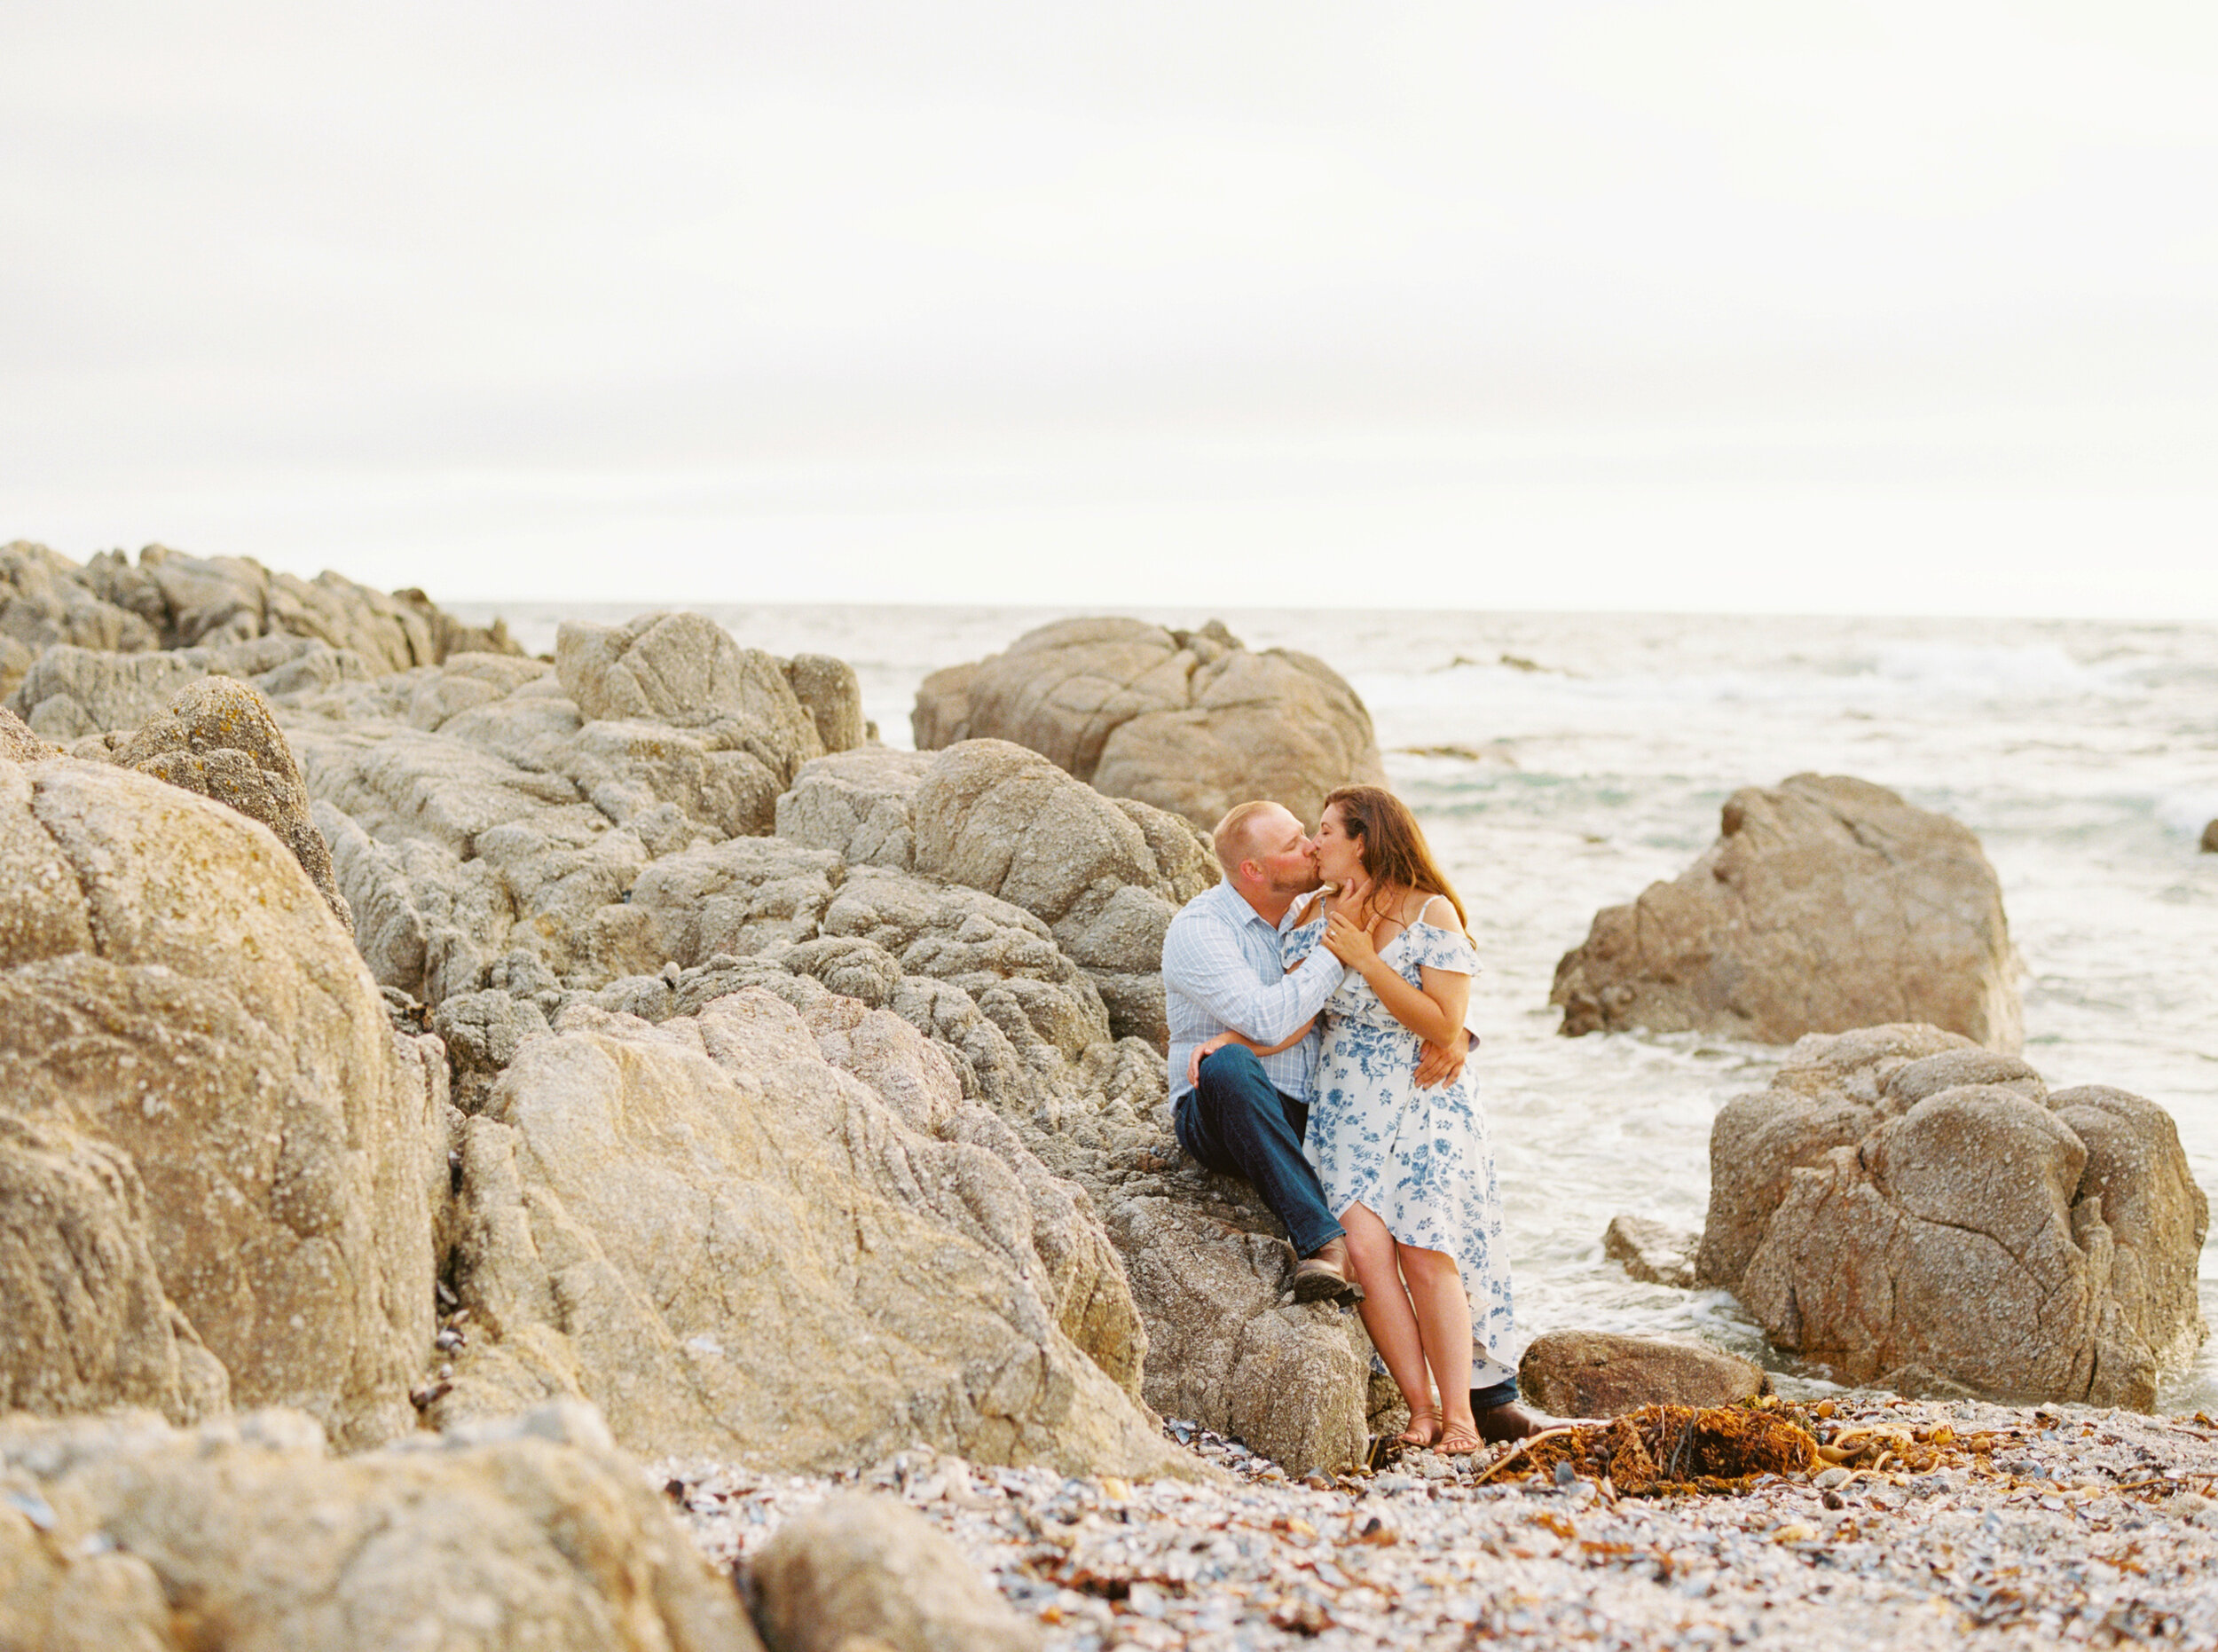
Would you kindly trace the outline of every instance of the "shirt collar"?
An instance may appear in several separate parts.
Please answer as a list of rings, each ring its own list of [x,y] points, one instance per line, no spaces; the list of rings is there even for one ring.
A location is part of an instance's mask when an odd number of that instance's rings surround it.
[[[1209,893],[1218,897],[1237,922],[1255,924],[1275,934],[1284,934],[1289,919],[1299,910],[1303,902],[1303,898],[1298,898],[1288,907],[1286,915],[1274,925],[1244,899],[1229,881],[1221,879]]]

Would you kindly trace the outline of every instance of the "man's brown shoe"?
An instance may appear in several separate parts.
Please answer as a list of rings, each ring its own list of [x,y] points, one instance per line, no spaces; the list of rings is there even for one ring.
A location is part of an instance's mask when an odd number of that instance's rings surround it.
[[[1365,1292],[1349,1276],[1346,1239],[1335,1237],[1314,1255],[1297,1262],[1294,1289],[1294,1299],[1300,1302],[1333,1302],[1344,1307],[1362,1302]]]
[[[1477,1431],[1482,1440],[1496,1444],[1523,1439],[1557,1427],[1564,1426],[1562,1420],[1528,1412],[1513,1402],[1475,1411],[1475,1419]]]

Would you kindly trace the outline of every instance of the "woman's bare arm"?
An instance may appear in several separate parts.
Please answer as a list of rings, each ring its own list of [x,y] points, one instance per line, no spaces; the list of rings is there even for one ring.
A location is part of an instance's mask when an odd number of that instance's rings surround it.
[[[1341,962],[1362,975],[1396,1019],[1424,1040],[1444,1045],[1458,1038],[1469,1002],[1470,977],[1428,967],[1422,971],[1423,988],[1412,985],[1396,971],[1382,963],[1370,934],[1337,911],[1331,915],[1323,943]]]

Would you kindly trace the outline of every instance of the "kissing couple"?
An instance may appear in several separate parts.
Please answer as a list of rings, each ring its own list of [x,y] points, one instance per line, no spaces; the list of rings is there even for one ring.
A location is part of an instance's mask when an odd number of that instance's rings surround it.
[[[1182,1147],[1207,1168],[1249,1181],[1285,1225],[1296,1256],[1295,1298],[1357,1304],[1369,1337],[1409,1405],[1411,1423],[1399,1443],[1456,1454],[1537,1432],[1549,1422],[1519,1407],[1514,1372],[1490,1356],[1514,1335],[1512,1300],[1490,1139],[1467,1066],[1471,1041],[1465,1024],[1476,962],[1463,905],[1436,866],[1412,812],[1383,787],[1350,785],[1330,794],[1314,834],[1280,804],[1257,800],[1231,809],[1213,834],[1223,881],[1187,903],[1169,924],[1162,951],[1174,1125]]]

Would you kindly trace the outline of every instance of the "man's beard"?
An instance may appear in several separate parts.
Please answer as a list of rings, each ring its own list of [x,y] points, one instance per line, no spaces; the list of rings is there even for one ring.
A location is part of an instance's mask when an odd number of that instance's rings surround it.
[[[1301,872],[1291,878],[1274,879],[1272,886],[1275,894],[1294,895],[1310,893],[1322,886],[1323,881],[1314,863],[1304,860]]]

